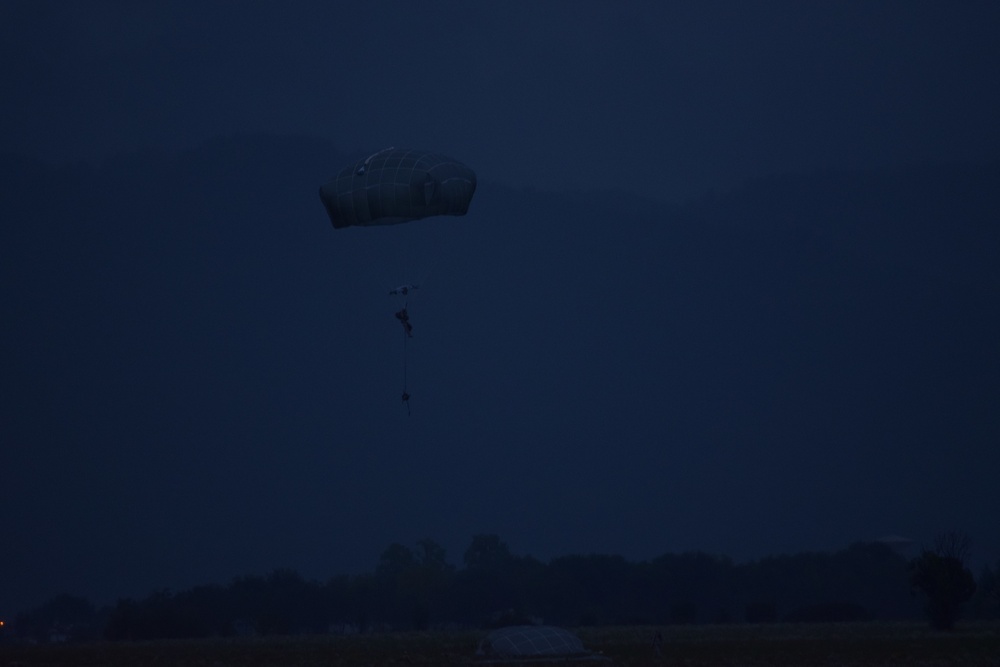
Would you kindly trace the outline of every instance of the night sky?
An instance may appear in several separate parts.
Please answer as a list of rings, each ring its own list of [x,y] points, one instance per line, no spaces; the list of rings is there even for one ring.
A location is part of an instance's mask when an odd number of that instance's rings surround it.
[[[67,591],[103,602],[289,567],[312,579],[371,570],[388,544],[434,538],[457,565],[474,534],[497,532],[516,554],[616,553],[635,560],[701,549],[743,560],[778,553],[831,549],[896,533],[926,545],[943,530],[967,531],[978,563],[1000,559],[1000,270],[998,170],[1000,155],[1000,6],[995,2],[284,2],[30,2],[0,1],[0,306],[0,615]],[[388,146],[423,148],[453,156],[476,170],[480,183],[468,215],[372,229],[332,229],[317,195],[320,184],[352,161]],[[389,289],[407,281],[421,284],[406,300],[415,328],[405,359],[412,414],[402,405],[403,341]]]

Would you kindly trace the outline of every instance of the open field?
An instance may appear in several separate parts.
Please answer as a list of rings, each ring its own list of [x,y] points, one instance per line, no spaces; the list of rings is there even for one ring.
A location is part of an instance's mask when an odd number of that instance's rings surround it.
[[[587,648],[608,657],[613,665],[653,665],[695,667],[786,666],[793,667],[939,667],[1000,667],[1000,623],[965,623],[952,633],[934,633],[921,624],[872,623],[809,625],[783,625],[678,626],[659,628],[663,638],[662,657],[655,656],[651,639],[657,628],[641,627],[587,628],[576,630]],[[476,663],[475,648],[486,632],[428,632],[339,637],[330,636],[86,644],[53,646],[0,646],[0,667],[21,667],[67,665],[83,667],[237,667],[338,667],[436,665],[467,665]]]

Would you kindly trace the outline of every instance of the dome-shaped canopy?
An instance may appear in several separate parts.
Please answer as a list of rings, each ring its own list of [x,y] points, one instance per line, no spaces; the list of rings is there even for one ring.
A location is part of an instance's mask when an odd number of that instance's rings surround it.
[[[465,215],[476,188],[476,175],[474,171],[458,161],[443,155],[419,150],[390,148],[378,152],[345,168],[320,189],[320,197],[335,228],[359,226],[395,224],[437,215]]]

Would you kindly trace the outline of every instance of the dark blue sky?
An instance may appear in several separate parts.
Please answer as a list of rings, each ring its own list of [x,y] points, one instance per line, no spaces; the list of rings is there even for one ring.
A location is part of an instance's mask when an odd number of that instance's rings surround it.
[[[0,152],[4,153],[2,454],[0,484],[7,565],[0,579],[0,614],[67,590],[103,602],[288,566],[312,577],[369,570],[389,543],[438,539],[456,564],[474,533],[497,532],[517,554],[618,553],[634,559],[693,548],[749,559],[777,552],[828,549],[897,532],[924,543],[943,530],[968,530],[983,559],[1000,557],[995,531],[1000,339],[997,311],[995,168],[974,166],[1000,157],[1000,10],[993,2],[667,3],[247,3],[201,2],[0,3]],[[381,229],[331,229],[316,193],[321,182],[356,157],[393,144],[449,153],[476,169],[481,183],[468,216]],[[402,345],[387,288],[405,279],[424,281],[410,301],[417,335],[409,349],[413,417],[398,404]]]
[[[903,0],[886,2],[780,2],[618,3],[606,2],[404,3],[255,3],[251,8],[240,2],[90,3],[4,2],[2,8],[4,146],[54,158],[93,160],[125,150],[190,147],[219,134],[262,131],[327,138],[348,151],[393,145],[429,146],[464,158],[488,180],[556,189],[638,188],[655,197],[682,198],[733,185],[750,176],[801,169],[905,164],[933,159],[978,159],[995,155],[999,145],[996,32],[998,11],[994,2],[948,3]]]

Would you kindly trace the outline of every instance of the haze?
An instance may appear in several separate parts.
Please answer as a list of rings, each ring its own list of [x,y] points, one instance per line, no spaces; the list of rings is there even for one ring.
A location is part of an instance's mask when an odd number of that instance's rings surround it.
[[[906,2],[590,2],[0,3],[0,91],[2,338],[0,494],[4,551],[0,612],[15,611],[65,591],[104,602],[289,566],[312,578],[371,570],[387,545],[434,538],[457,563],[473,534],[496,533],[518,554],[615,553],[633,560],[692,549],[749,559],[773,553],[834,549],[895,533],[924,543],[944,530],[968,531],[978,560],[996,562],[1000,415],[997,200],[1000,150],[1000,7],[994,2]],[[477,170],[480,184],[468,216],[375,229],[332,229],[315,192],[350,161],[389,146],[413,146],[452,155]],[[412,415],[401,405],[402,343],[391,286],[420,281],[408,304],[415,328],[407,365]]]

